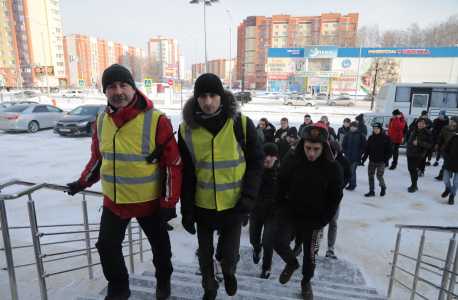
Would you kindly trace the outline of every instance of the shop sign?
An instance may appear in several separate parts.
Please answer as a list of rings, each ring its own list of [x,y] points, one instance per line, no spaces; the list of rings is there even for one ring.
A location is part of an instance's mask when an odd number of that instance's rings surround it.
[[[284,57],[286,58],[280,57],[281,58],[273,57],[268,57],[267,71],[268,75],[273,76],[294,76],[295,72],[305,70],[306,63],[304,58],[294,58]]]
[[[308,84],[317,85],[329,85],[330,81],[330,79],[328,78],[308,78],[307,81]]]
[[[296,72],[296,77],[322,77],[329,78],[331,77],[336,78],[340,78],[342,74],[342,72],[336,71],[306,71],[304,72]]]
[[[304,48],[304,57],[313,58],[333,58],[337,57],[338,51],[338,47],[336,46],[307,46],[305,47]]]
[[[304,49],[302,48],[269,48],[268,51],[268,57],[304,57]]]

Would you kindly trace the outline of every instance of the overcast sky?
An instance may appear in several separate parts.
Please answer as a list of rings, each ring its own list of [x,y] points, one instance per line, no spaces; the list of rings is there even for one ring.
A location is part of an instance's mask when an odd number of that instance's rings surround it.
[[[147,43],[150,38],[161,35],[169,39],[176,39],[180,46],[180,54],[185,56],[186,69],[190,70],[196,59],[196,44],[190,34],[197,40],[197,62],[204,62],[204,29],[203,4],[191,5],[188,0],[60,0],[60,7],[62,30],[63,35],[80,34],[141,48],[147,53]],[[429,24],[444,20],[450,15],[458,12],[458,0],[389,0],[381,1],[359,0],[330,0],[326,1],[294,0],[222,0],[207,8],[207,52],[208,60],[224,58],[229,58],[229,36],[230,20],[226,10],[230,11],[232,18],[237,18],[233,23],[233,36],[232,55],[236,57],[236,28],[247,16],[271,16],[275,14],[290,14],[294,16],[316,16],[324,12],[359,13],[359,26],[378,23],[381,30],[407,27],[413,22],[417,22],[422,29]]]

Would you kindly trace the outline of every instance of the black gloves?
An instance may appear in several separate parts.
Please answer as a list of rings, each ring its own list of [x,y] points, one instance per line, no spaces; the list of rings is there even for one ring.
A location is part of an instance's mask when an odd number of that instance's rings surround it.
[[[182,215],[182,224],[185,230],[191,234],[194,235],[196,232],[195,225],[195,221],[192,213],[187,213]]]
[[[165,208],[159,205],[157,209],[157,212],[160,224],[161,229],[162,229],[166,230],[166,226],[167,222],[176,217],[176,211],[175,207],[171,208]]]
[[[71,183],[66,184],[68,185],[69,189],[71,190],[67,191],[68,195],[74,196],[77,193],[85,189],[86,189],[79,181],[75,181]]]
[[[242,214],[247,213],[249,213],[251,209],[253,201],[248,196],[242,195],[241,196],[236,204],[233,209],[234,209],[234,212]]]

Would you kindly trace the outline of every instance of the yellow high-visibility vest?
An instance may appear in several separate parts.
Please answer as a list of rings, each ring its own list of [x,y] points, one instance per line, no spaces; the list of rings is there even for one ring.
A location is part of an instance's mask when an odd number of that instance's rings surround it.
[[[97,131],[99,142],[99,148],[103,158],[100,171],[103,194],[116,203],[121,204],[129,204],[146,202],[159,198],[161,194],[161,182],[162,174],[159,163],[151,164],[145,160],[156,148],[156,129],[161,112],[156,109],[149,109],[133,118],[120,128],[118,128],[111,117],[104,111],[100,113],[97,119]]]
[[[216,209],[220,211],[234,207],[240,197],[243,186],[243,179],[246,168],[245,156],[240,144],[237,142],[234,130],[233,120],[229,118],[228,119],[221,131],[215,136],[202,126],[194,130],[189,130],[183,122],[180,126],[180,132],[181,136],[185,142],[194,163],[197,180],[195,203],[196,206],[208,209]],[[246,116],[241,115],[243,127],[243,131],[246,138]]]

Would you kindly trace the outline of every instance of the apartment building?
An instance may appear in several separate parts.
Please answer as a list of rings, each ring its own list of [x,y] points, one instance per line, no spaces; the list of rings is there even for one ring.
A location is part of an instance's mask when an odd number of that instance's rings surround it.
[[[184,80],[185,76],[185,59],[183,55],[179,55],[178,70],[178,77],[182,80]]]
[[[192,67],[192,71],[191,69],[192,75],[192,81],[194,82],[197,78],[200,75],[206,73],[206,64],[204,63],[199,63],[197,64],[193,64]]]
[[[12,0],[7,1],[0,1],[0,76],[3,76],[6,86],[28,87],[39,86],[46,86],[46,76],[37,76],[36,69],[30,65],[35,64],[40,67],[47,66],[48,71],[53,71],[48,76],[49,86],[57,86],[59,83],[59,79],[66,79],[64,54],[60,20],[59,0],[45,0],[41,1],[31,0],[24,0],[20,1]]]
[[[148,43],[148,53],[150,58],[159,62],[162,67],[160,76],[165,79],[164,68],[165,63],[179,65],[179,48],[178,41],[174,39],[167,39],[162,36],[158,36],[150,39]]]
[[[208,61],[208,72],[216,75],[225,82],[229,85],[230,72],[232,68],[232,75],[233,81],[235,80],[236,64],[237,59],[228,60],[230,59],[217,59]],[[201,74],[206,73],[205,68],[205,63],[200,63],[202,64],[197,64],[197,68],[195,64],[192,65],[192,69],[193,79],[195,79],[195,70],[197,69],[197,74]]]
[[[136,81],[141,81],[141,59],[144,59],[146,55],[140,48],[133,47],[99,39],[78,34],[64,36],[64,48],[66,67],[66,71],[68,75],[68,84],[75,87],[78,83],[78,79],[84,79],[87,86],[96,85],[101,82],[102,75],[104,70],[114,63],[122,65],[128,68],[132,73]]]
[[[273,15],[272,17],[258,16],[251,16],[246,19],[238,26],[237,41],[237,57],[244,62],[237,65],[236,70],[236,77],[239,82],[245,74],[245,84],[248,84],[248,88],[258,88],[266,85],[268,79],[266,71],[268,48],[299,48],[314,45],[336,45],[340,47],[354,47],[356,41],[359,13],[350,13],[346,16],[339,13],[322,13],[322,16],[294,17],[290,15]]]

